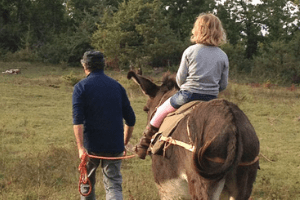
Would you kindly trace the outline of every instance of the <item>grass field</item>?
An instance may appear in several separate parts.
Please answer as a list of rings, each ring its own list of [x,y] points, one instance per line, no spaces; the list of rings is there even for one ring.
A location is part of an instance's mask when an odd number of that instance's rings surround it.
[[[54,66],[50,65],[23,63],[8,63],[0,62],[0,72],[13,68],[20,68],[22,73],[17,75],[0,74],[0,199],[7,200],[33,200],[37,199],[68,200],[79,199],[78,187],[77,183],[79,176],[77,169],[79,162],[72,126],[71,106],[72,84],[84,77],[82,68],[69,68],[62,65]],[[300,88],[291,91],[284,87],[274,86],[270,88],[261,87],[251,87],[251,85],[239,84],[231,80],[227,90],[219,96],[238,104],[247,115],[255,128],[261,144],[260,168],[254,188],[252,198],[258,200],[300,200]],[[159,200],[152,175],[150,157],[144,161],[134,158],[124,161],[122,166],[124,199],[129,200]],[[134,83],[126,79],[126,72],[109,72],[105,72],[120,82],[126,89],[137,117],[137,122],[131,143],[136,144],[145,126],[146,114],[142,111],[146,98]],[[105,194],[101,180],[96,183],[96,193],[99,200],[105,199]],[[101,173],[98,173],[97,179],[102,180]],[[159,81],[160,73],[153,79]]]

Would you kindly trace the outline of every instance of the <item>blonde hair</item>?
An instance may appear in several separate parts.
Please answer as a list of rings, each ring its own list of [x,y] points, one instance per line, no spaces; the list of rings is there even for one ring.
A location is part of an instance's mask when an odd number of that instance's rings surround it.
[[[218,46],[222,44],[226,43],[226,35],[221,22],[219,18],[212,14],[206,13],[201,13],[197,18],[194,24],[194,26],[192,30],[191,42],[208,45],[211,46]]]

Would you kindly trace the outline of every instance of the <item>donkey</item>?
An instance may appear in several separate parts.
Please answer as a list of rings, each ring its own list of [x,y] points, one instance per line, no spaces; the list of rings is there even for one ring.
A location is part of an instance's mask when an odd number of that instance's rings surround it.
[[[152,162],[152,168],[154,179],[158,189],[161,200],[189,199],[198,200],[217,200],[221,199],[240,200],[248,200],[250,197],[259,166],[258,158],[259,150],[259,141],[254,129],[247,117],[236,105],[228,101],[221,99],[217,99],[206,102],[199,102],[190,113],[179,122],[172,134],[172,138],[187,143],[192,143],[194,150],[188,151],[180,146],[174,145],[170,145],[165,151],[163,155],[155,154],[151,154]],[[141,88],[144,94],[149,97],[146,105],[144,109],[148,114],[147,124],[150,121],[157,107],[178,91],[178,87],[176,83],[175,76],[170,74],[165,74],[160,87],[147,78],[130,71],[127,75],[127,79],[133,79]]]

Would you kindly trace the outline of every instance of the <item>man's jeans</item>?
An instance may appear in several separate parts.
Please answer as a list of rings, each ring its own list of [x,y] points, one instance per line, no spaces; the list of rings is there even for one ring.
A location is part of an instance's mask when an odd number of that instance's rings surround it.
[[[122,191],[122,176],[120,171],[121,167],[121,164],[122,160],[109,160],[90,158],[89,162],[87,164],[87,170],[92,186],[92,190],[89,196],[81,196],[81,200],[96,200],[95,191],[95,172],[99,165],[101,166],[103,175],[103,181],[106,192],[106,200],[123,200]],[[88,192],[89,190],[89,185],[86,185],[82,184],[81,187],[81,191],[83,194]],[[101,154],[101,156],[110,157],[119,157],[123,155],[123,153],[121,154]]]

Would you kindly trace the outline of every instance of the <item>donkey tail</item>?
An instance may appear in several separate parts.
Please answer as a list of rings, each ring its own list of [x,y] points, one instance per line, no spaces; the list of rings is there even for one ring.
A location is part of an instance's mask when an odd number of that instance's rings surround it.
[[[242,143],[237,126],[235,124],[234,116],[232,115],[233,119],[230,123],[226,125],[221,133],[222,136],[227,135],[227,137],[217,137],[221,135],[220,134],[216,135],[209,141],[204,142],[201,146],[200,141],[196,142],[197,146],[193,158],[196,171],[203,177],[209,179],[222,179],[228,171],[238,166],[242,156]]]

